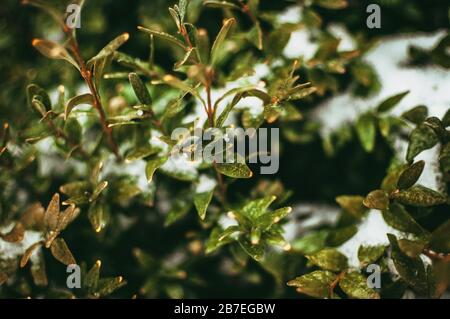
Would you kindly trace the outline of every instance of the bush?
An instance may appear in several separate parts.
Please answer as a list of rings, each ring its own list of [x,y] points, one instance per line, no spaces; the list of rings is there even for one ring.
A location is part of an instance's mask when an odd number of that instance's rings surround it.
[[[234,297],[395,298],[410,296],[439,298],[448,294],[450,250],[450,216],[448,190],[450,178],[450,113],[436,86],[434,99],[417,101],[418,91],[413,82],[389,83],[385,73],[412,70],[421,76],[424,71],[444,86],[450,82],[442,71],[448,68],[449,35],[439,30],[448,26],[448,6],[438,1],[381,1],[383,28],[370,30],[366,25],[366,1],[318,0],[293,2],[254,0],[181,0],[168,6],[165,1],[104,1],[100,3],[77,1],[23,0],[24,7],[5,3],[9,18],[1,18],[11,28],[1,36],[0,46],[7,54],[0,67],[8,79],[2,92],[2,128],[0,138],[0,296],[6,298],[36,297],[87,298],[115,297],[170,298]],[[389,47],[375,63],[377,49],[388,43],[408,46],[408,56],[397,64],[395,48]],[[419,31],[434,32],[422,43],[385,37]],[[230,151],[233,161],[226,157],[230,141],[247,142],[244,154]],[[257,134],[260,142],[258,150],[249,147]],[[268,142],[269,148],[261,150],[261,140]],[[264,139],[263,132],[270,132],[270,142]],[[82,7],[81,17],[74,14]]]

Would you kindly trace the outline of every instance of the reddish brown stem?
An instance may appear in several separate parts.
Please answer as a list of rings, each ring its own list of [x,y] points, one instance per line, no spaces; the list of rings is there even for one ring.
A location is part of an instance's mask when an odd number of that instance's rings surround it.
[[[87,68],[84,60],[81,55],[78,43],[73,34],[73,30],[65,26],[64,31],[68,37],[70,45],[70,49],[74,55],[75,59],[79,65],[81,70],[81,74],[91,93],[94,99],[94,107],[97,111],[99,115],[102,126],[103,131],[107,138],[107,141],[111,149],[119,161],[122,159],[119,153],[117,144],[114,139],[112,132],[112,128],[108,126],[106,114],[103,108],[99,94],[97,89],[93,81],[92,76],[92,72]]]

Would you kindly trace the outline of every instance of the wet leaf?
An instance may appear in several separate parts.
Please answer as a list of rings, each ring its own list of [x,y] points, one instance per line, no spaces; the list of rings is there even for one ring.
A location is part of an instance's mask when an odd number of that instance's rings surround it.
[[[54,194],[46,210],[44,217],[44,221],[46,226],[48,230],[53,230],[57,229],[58,223],[58,218],[60,210],[60,197],[58,193]]]
[[[432,232],[429,244],[430,247],[435,250],[439,252],[446,253],[450,253],[450,219],[449,219],[435,230]]]
[[[57,260],[66,265],[76,264],[76,262],[65,241],[61,238],[56,238],[52,243],[52,244],[50,248],[52,254]]]
[[[75,109],[77,106],[85,104],[92,105],[94,104],[94,100],[92,94],[88,93],[84,94],[78,95],[70,99],[67,103],[65,107],[65,112],[64,114],[65,116],[66,121],[73,109]]]
[[[130,37],[128,33],[123,33],[110,42],[94,57],[87,62],[88,67],[90,67],[94,65],[96,61],[106,58],[106,57],[111,55],[121,46],[127,41],[128,41],[129,37]]]
[[[88,217],[91,224],[94,230],[98,233],[102,231],[104,229],[108,222],[109,218],[109,216],[106,205],[103,205],[105,204],[98,202],[96,202],[92,204],[91,205],[88,212]]]
[[[374,118],[371,114],[364,114],[357,120],[356,125],[356,129],[357,135],[361,144],[363,148],[366,152],[372,152],[375,146],[376,134],[376,124]]]
[[[89,270],[84,278],[84,286],[87,287],[88,293],[92,295],[97,291],[100,274],[101,262],[100,260],[97,260],[91,269]]]
[[[344,8],[348,6],[348,4],[347,0],[316,0],[315,3],[320,6],[329,9],[340,9]]]
[[[336,197],[336,201],[342,209],[349,213],[353,216],[357,218],[361,218],[367,211],[367,207],[365,207],[363,203],[364,197],[356,195],[344,195]]]
[[[25,229],[22,223],[21,222],[17,222],[13,228],[9,233],[5,234],[4,235],[0,233],[0,238],[7,242],[13,243],[17,243],[22,241],[24,237]]]
[[[219,1],[213,0],[208,0],[203,3],[204,5],[212,8],[231,9],[240,10],[241,8],[237,5],[229,1],[217,0]]]
[[[394,228],[404,232],[414,233],[415,234],[420,235],[425,233],[424,229],[417,223],[405,209],[403,206],[397,203],[391,203],[388,209],[383,210],[382,213],[383,217],[387,224]]]
[[[347,257],[338,251],[330,248],[326,248],[312,255],[307,255],[308,260],[315,265],[325,270],[334,271],[332,272],[337,272],[345,270],[348,266],[347,261]]]
[[[129,76],[129,80],[136,95],[139,101],[143,104],[148,106],[152,105],[152,99],[148,90],[144,83],[136,73],[130,73]]]
[[[207,209],[212,198],[213,197],[214,189],[211,190],[206,192],[198,193],[194,195],[194,204],[201,219],[204,220],[206,216]]]
[[[300,239],[296,239],[292,244],[292,249],[295,251],[305,255],[308,254],[313,254],[320,250],[324,248],[326,244],[326,242],[329,232],[325,230],[320,230],[322,231],[317,231],[304,236]]]
[[[249,167],[244,163],[225,163],[221,164],[217,164],[215,165],[218,171],[223,175],[234,178],[250,178],[254,175],[253,174]]]
[[[414,258],[418,257],[423,251],[425,247],[425,243],[424,242],[414,241],[406,239],[399,239],[398,241],[398,245],[401,251],[409,257]]]
[[[386,247],[382,245],[372,246],[367,246],[361,245],[358,250],[358,258],[362,266],[363,265],[368,265],[374,263],[381,258],[381,257],[384,253],[386,249]]]
[[[402,117],[411,122],[418,125],[425,121],[425,120],[428,116],[428,109],[427,107],[423,105],[419,105],[408,111],[402,114]]]
[[[178,46],[184,50],[187,51],[187,48],[182,41],[171,35],[164,32],[162,32],[145,28],[141,26],[138,26],[138,29],[144,32],[155,36],[165,40],[174,44]]]
[[[380,295],[372,289],[368,287],[367,280],[363,275],[358,272],[350,272],[345,274],[343,278],[339,281],[339,285],[342,290],[346,293],[348,297],[356,299],[380,299]]]
[[[245,252],[256,261],[261,261],[264,255],[264,246],[263,246],[259,244],[253,244],[248,240],[244,238],[240,239],[239,238],[239,243]]]
[[[74,66],[80,71],[80,68],[78,64],[69,53],[63,46],[55,42],[49,40],[41,39],[34,39],[31,44],[42,54],[48,58],[53,59],[58,59],[65,60]]]
[[[231,28],[235,22],[236,22],[234,18],[230,18],[232,19],[225,20],[223,25],[213,44],[211,51],[211,65],[215,65],[219,56],[219,54],[223,49],[223,45],[228,34]]]
[[[438,138],[434,130],[429,126],[425,124],[421,124],[411,132],[409,138],[410,144],[409,142],[406,158],[407,162],[412,162],[417,155],[423,151],[431,148],[439,142]]]
[[[125,157],[126,162],[131,162],[148,157],[148,156],[153,155],[159,152],[161,150],[159,149],[148,145],[144,146],[141,146],[130,150]]]
[[[381,190],[374,190],[367,195],[363,202],[363,204],[367,207],[372,209],[383,210],[387,208],[389,204],[389,197],[387,193],[385,191]]]
[[[21,258],[20,262],[20,266],[22,269],[26,265],[33,254],[37,248],[41,246],[42,244],[41,242],[37,242],[28,247],[25,252]]]
[[[399,103],[400,103],[403,98],[408,94],[409,94],[409,91],[406,91],[390,97],[385,100],[381,103],[379,105],[377,108],[377,111],[382,113],[385,112],[389,111],[393,108]]]
[[[424,265],[422,261],[419,257],[415,258],[411,258],[406,255],[400,250],[396,237],[392,234],[388,234],[389,241],[390,241],[392,250],[391,255],[394,264],[397,271],[405,282],[415,290],[420,293],[426,295],[428,292],[427,277]]]
[[[110,278],[100,279],[98,283],[98,288],[96,294],[101,297],[103,296],[107,296],[109,295],[126,284],[126,281],[123,280],[123,277],[119,276],[114,278]]]
[[[409,188],[415,184],[419,178],[423,171],[425,165],[425,161],[418,161],[410,166],[402,172],[397,183],[397,187],[400,189],[405,189]]]
[[[351,238],[356,234],[358,230],[356,225],[352,225],[350,226],[344,227],[332,230],[331,230],[327,239],[327,246],[337,247],[344,243]]]
[[[108,186],[108,182],[106,181],[102,181],[96,186],[92,194],[89,199],[90,202],[97,200],[100,195],[103,191]]]
[[[315,271],[308,274],[306,274],[288,282],[287,285],[289,286],[296,287],[298,292],[305,294],[312,297],[319,298],[329,298],[331,284],[333,283],[336,278],[336,275],[329,271]]]
[[[156,170],[164,164],[168,159],[169,158],[165,156],[163,157],[155,157],[148,160],[146,166],[146,175],[148,183],[151,183],[153,178],[153,176]]]
[[[419,207],[425,207],[438,205],[446,203],[446,197],[443,195],[435,191],[425,187],[421,185],[417,185],[405,190],[400,190],[392,194],[391,197],[395,199],[399,202],[403,204]]]

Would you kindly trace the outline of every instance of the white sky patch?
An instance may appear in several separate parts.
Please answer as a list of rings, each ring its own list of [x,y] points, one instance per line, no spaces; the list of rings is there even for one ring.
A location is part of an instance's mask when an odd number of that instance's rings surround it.
[[[347,256],[350,267],[359,267],[358,250],[361,245],[371,246],[380,245],[389,245],[389,241],[387,235],[389,233],[393,234],[401,238],[405,237],[403,233],[389,226],[384,220],[380,211],[374,210],[370,210],[366,218],[359,224],[357,233],[350,239],[338,248],[339,251]]]
[[[202,193],[209,192],[214,189],[217,184],[216,180],[208,176],[209,175],[202,174],[201,176],[200,174],[199,182],[196,188],[196,193]]]

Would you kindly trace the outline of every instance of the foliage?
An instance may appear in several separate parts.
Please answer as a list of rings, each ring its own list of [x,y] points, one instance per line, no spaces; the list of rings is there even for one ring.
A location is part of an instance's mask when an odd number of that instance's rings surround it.
[[[31,38],[24,47],[25,56],[18,55],[10,62],[1,62],[0,71],[12,66],[2,97],[0,151],[0,297],[96,298],[107,297],[276,297],[353,298],[372,299],[400,297],[410,289],[419,297],[439,298],[447,292],[449,282],[450,224],[448,188],[450,180],[450,152],[449,111],[441,118],[433,117],[425,105],[416,106],[396,117],[393,112],[410,92],[397,92],[329,136],[323,136],[311,113],[324,99],[349,89],[355,96],[368,97],[380,88],[375,67],[366,63],[364,57],[380,34],[368,31],[363,22],[351,35],[357,46],[352,50],[340,50],[341,39],[329,31],[328,25],[338,22],[350,28],[355,25],[353,13],[366,2],[355,4],[345,0],[282,1],[246,0],[181,0],[166,11],[167,1],[136,1],[136,9],[121,1],[74,1],[83,7],[81,30],[66,27],[65,1],[25,0],[26,7],[9,6],[10,12],[24,12]],[[248,157],[228,164],[192,159],[193,150],[180,158],[173,154],[191,141],[189,136],[171,137],[174,128],[222,132],[233,126],[281,128],[281,172],[269,177],[260,174]],[[317,227],[288,238],[287,231],[296,222],[295,204],[313,200],[340,206],[337,223]],[[385,245],[359,245],[356,250],[359,265],[353,265],[341,248],[356,235],[369,214],[378,213],[395,234],[385,233]],[[449,68],[445,53],[449,35],[430,51],[411,48],[409,64]],[[284,51],[293,33],[301,30],[310,32],[317,47],[312,57],[290,59]],[[430,27],[420,1],[413,2],[410,15],[397,20],[399,29],[409,31],[411,16]],[[66,265],[81,264],[82,286],[79,290],[66,288]],[[431,189],[418,183],[428,166],[434,165],[442,178],[440,189]],[[367,287],[368,264],[380,264],[383,285],[380,289]],[[284,21],[281,17],[287,8],[301,8],[298,22]],[[13,47],[22,35],[0,37],[0,48]],[[436,164],[418,157],[432,148],[439,152]],[[388,1],[386,7],[395,12],[412,1]],[[400,158],[395,147],[400,141],[407,145],[406,157]],[[118,16],[102,15],[104,6],[111,6]],[[449,23],[438,15],[433,30]],[[444,12],[440,4],[431,5],[431,12]],[[390,24],[380,32],[395,33]],[[108,277],[100,277],[101,264]],[[22,270],[29,267],[31,278]],[[215,139],[205,146],[214,147]],[[420,22],[416,30],[425,28]]]

